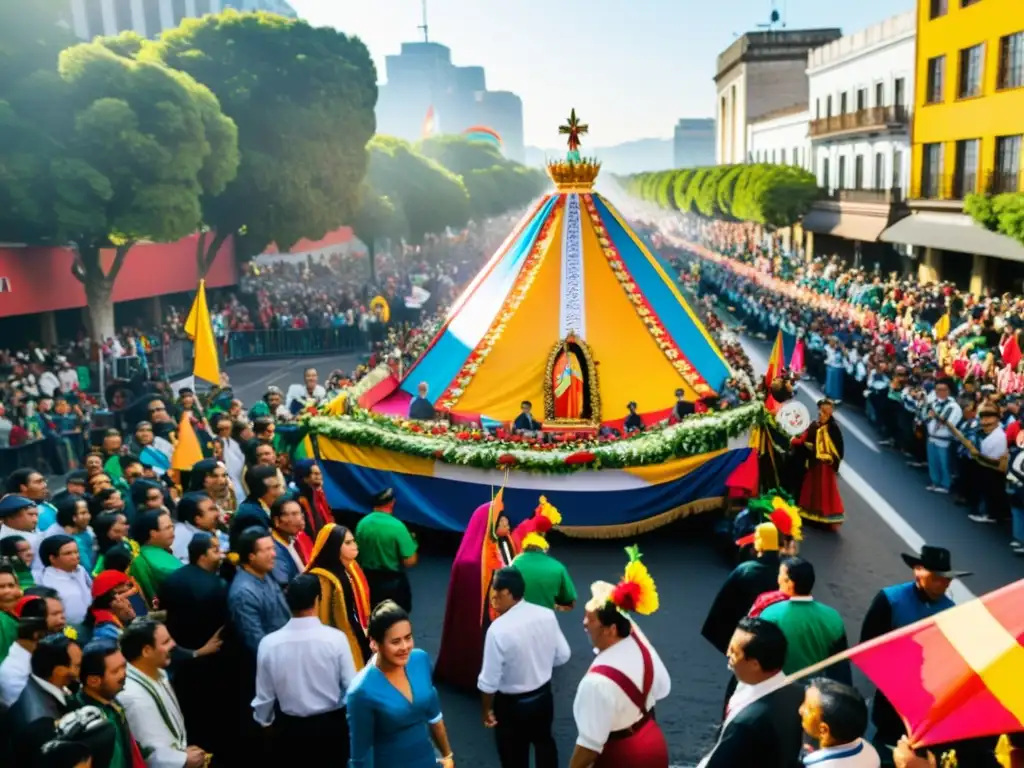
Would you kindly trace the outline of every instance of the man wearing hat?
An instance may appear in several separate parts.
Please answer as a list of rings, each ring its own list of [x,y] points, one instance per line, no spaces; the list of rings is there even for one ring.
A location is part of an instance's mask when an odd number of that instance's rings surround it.
[[[951,554],[948,549],[925,545],[919,554],[902,553],[901,558],[913,570],[913,579],[904,583],[883,588],[875,596],[864,618],[860,639],[862,643],[939,613],[955,605],[946,593],[953,579],[969,576],[970,572],[953,570],[951,563]],[[877,728],[873,742],[883,760],[888,759],[905,730],[902,720],[885,696],[879,691],[875,694],[871,720]]]
[[[29,542],[34,556],[31,565],[34,578],[38,581],[45,566],[39,556],[39,546],[43,537],[37,528],[38,524],[38,509],[36,503],[26,497],[16,494],[8,494],[0,499],[0,540],[12,536],[20,536]]]
[[[91,587],[92,602],[89,609],[92,626],[92,641],[106,639],[115,641],[119,640],[125,626],[135,618],[136,614],[126,594],[134,589],[131,578],[127,574],[114,570],[106,570],[99,573],[94,580]]]
[[[366,576],[371,591],[371,605],[375,605],[390,598],[408,612],[412,610],[411,587],[405,570],[417,564],[417,543],[403,522],[394,517],[395,495],[393,489],[388,488],[376,495],[373,500],[373,510],[359,521],[355,533],[359,549],[359,562]]]

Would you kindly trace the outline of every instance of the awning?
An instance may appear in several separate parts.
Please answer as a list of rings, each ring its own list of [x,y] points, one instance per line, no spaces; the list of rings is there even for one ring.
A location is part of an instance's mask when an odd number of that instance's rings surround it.
[[[865,214],[846,213],[831,209],[813,208],[803,217],[802,224],[804,230],[863,242],[876,242],[888,223],[888,207],[885,207],[886,216],[877,216]]]
[[[897,222],[883,232],[881,236],[882,241],[970,254],[974,254],[1024,262],[1024,246],[1009,237],[987,230],[965,214],[931,212],[927,211],[913,214]]]

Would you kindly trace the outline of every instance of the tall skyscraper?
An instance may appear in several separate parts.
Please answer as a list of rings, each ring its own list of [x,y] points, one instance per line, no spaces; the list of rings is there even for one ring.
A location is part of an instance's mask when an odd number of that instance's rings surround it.
[[[69,10],[68,22],[71,29],[78,37],[88,40],[98,36],[112,36],[127,30],[133,30],[145,37],[156,37],[165,29],[178,26],[183,19],[217,13],[226,8],[235,8],[242,11],[252,11],[263,10],[294,18],[298,15],[286,0],[68,0]]]

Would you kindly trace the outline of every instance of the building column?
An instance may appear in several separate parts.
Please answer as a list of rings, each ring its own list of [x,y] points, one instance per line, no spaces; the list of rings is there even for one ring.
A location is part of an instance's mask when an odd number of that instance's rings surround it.
[[[939,282],[939,276],[941,257],[941,252],[931,248],[925,248],[923,255],[919,263],[918,272],[918,281],[923,284]]]
[[[161,327],[163,320],[163,314],[162,301],[160,296],[153,296],[150,301],[149,313],[150,317],[149,318],[155,327]]]
[[[987,289],[990,285],[990,264],[989,257],[982,255],[974,254],[972,258],[972,267],[969,290],[973,294],[980,297],[984,295]]]
[[[804,230],[805,237],[804,254],[804,259],[807,264],[812,263],[814,259],[814,232],[809,230]]]
[[[54,311],[47,311],[39,314],[40,329],[39,330],[41,343],[45,346],[56,346],[58,343],[58,337],[56,319],[56,315]]]

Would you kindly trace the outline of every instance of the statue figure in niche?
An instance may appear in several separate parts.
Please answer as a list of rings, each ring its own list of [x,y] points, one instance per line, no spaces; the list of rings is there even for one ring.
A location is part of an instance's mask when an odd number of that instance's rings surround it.
[[[552,387],[554,406],[555,419],[576,420],[589,417],[588,399],[581,351],[571,334],[564,342],[555,363],[552,374]]]

